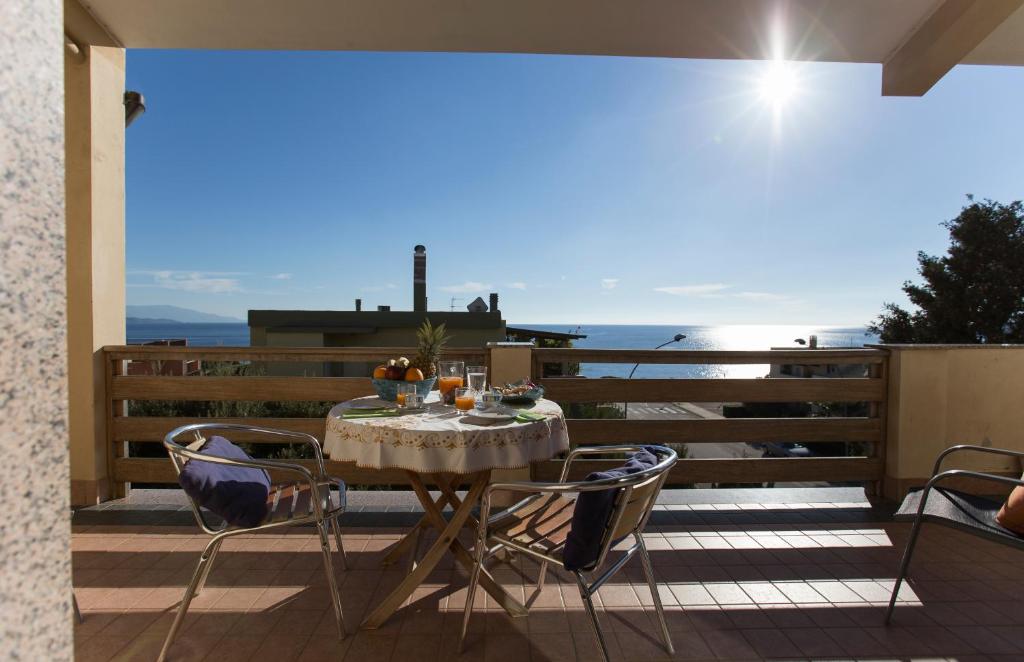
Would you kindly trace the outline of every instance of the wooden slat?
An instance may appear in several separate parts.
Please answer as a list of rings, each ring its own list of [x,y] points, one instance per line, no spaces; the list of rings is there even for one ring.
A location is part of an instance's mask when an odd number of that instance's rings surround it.
[[[113,399],[132,400],[238,401],[333,401],[338,402],[375,393],[369,378],[327,377],[280,377],[250,376],[241,377],[159,376],[122,376],[113,378],[112,389]]]
[[[816,401],[847,402],[878,401],[884,398],[885,386],[883,380],[863,378],[793,378],[767,379],[626,379],[548,378],[540,381],[545,388],[545,397],[558,402],[667,402],[677,401],[700,402],[802,402]]]
[[[736,419],[653,420],[571,419],[567,421],[570,439],[577,445],[633,442],[644,443],[724,443],[735,442],[758,443],[781,442],[878,442],[881,438],[881,425],[879,419],[857,418],[740,418]]]
[[[876,481],[882,476],[882,465],[876,458],[751,458],[747,459],[689,459],[679,460],[673,469],[668,480],[669,485],[697,483],[734,483],[854,481]],[[621,460],[577,460],[572,463],[569,480],[583,480],[590,472],[610,469],[623,464]],[[548,461],[535,464],[533,476],[540,481],[558,481],[562,470],[563,461]]]
[[[417,350],[411,347],[346,347],[330,348],[308,347],[219,347],[123,345],[103,347],[108,360],[124,359],[129,360],[191,360],[228,361],[295,362],[369,362],[404,356],[412,358]],[[449,348],[442,355],[442,359],[484,360],[486,353],[483,349],[472,347],[462,348]]]
[[[177,483],[177,478],[169,459],[159,458],[116,458],[113,463],[113,480],[118,481],[148,483]],[[328,473],[342,479],[349,485],[408,485],[408,478],[403,470],[384,470],[378,471],[357,468],[354,463],[326,461]],[[272,471],[271,476],[273,482],[295,480],[295,474],[279,474]],[[288,460],[288,462],[299,464],[312,468],[314,464],[312,460]]]
[[[871,349],[851,349],[847,350],[819,349],[767,350],[763,351],[691,350],[636,350],[557,348],[539,348],[533,350],[535,362],[542,363],[578,362],[582,363],[653,364],[786,364],[809,365],[868,364],[880,363],[886,359],[887,351]]]
[[[325,418],[203,418],[181,417],[120,417],[114,419],[112,435],[114,442],[123,441],[143,442],[150,441],[162,441],[166,434],[179,426],[197,423],[223,423],[247,425],[287,430],[312,435],[323,441],[325,430]],[[223,433],[233,441],[252,443],[282,443],[281,440],[244,432],[233,431]]]

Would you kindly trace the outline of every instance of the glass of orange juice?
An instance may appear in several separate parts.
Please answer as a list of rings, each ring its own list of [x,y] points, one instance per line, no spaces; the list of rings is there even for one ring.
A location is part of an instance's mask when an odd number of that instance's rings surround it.
[[[468,388],[456,388],[455,393],[454,402],[456,409],[463,412],[467,412],[473,409],[475,405],[476,392]]]
[[[464,361],[442,361],[438,363],[438,380],[437,382],[442,402],[449,405],[454,404],[455,395],[454,390],[463,387]]]

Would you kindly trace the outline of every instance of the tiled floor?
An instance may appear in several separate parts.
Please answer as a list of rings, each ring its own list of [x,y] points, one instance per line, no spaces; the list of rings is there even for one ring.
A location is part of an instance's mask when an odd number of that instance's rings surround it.
[[[912,568],[913,588],[904,590],[893,627],[882,626],[882,611],[909,526],[895,523],[859,502],[661,505],[646,534],[677,653],[671,657],[661,646],[650,597],[636,560],[598,594],[599,611],[614,656],[620,660],[811,659],[1024,659],[1024,557],[1017,551],[936,527],[926,527]],[[378,561],[405,529],[349,526],[343,530],[351,569],[338,572],[349,636],[338,642],[323,580],[319,544],[309,528],[278,535],[255,535],[226,542],[205,591],[195,601],[171,655],[179,660],[418,660],[600,660],[599,651],[576,589],[568,576],[555,573],[524,619],[511,619],[487,599],[478,600],[465,653],[456,652],[467,578],[446,560],[410,602],[378,632],[358,631],[360,619],[403,577],[404,568],[381,570]],[[77,516],[73,541],[76,594],[86,620],[75,628],[77,660],[154,660],[205,540],[193,525],[124,523]],[[527,560],[493,567],[496,578],[517,596],[529,597],[537,568]]]

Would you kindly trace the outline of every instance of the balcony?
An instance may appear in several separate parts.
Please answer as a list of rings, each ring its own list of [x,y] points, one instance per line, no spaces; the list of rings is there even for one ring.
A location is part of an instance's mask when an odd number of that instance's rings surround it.
[[[646,533],[676,649],[671,659],[660,646],[648,591],[635,561],[599,592],[599,610],[614,658],[623,660],[887,659],[1020,659],[1024,654],[1024,620],[1020,590],[1024,576],[1018,552],[957,533],[925,527],[913,568],[913,588],[903,590],[893,626],[882,627],[882,615],[909,525],[892,523],[885,508],[873,508],[856,488],[755,490],[673,490],[664,492]],[[318,541],[310,529],[287,535],[252,535],[225,548],[204,592],[197,598],[175,647],[176,659],[427,660],[588,660],[601,658],[571,576],[553,575],[525,619],[513,619],[481,598],[464,655],[455,655],[467,577],[449,564],[441,567],[401,610],[377,632],[357,632],[338,643],[321,572]],[[146,503],[153,493],[136,493],[129,500],[79,511],[74,518],[73,548],[75,589],[86,619],[76,629],[77,660],[155,659],[200,550],[206,541],[180,503]],[[381,571],[379,559],[416,518],[414,501],[389,493],[357,492],[343,523],[351,570],[338,572],[346,617],[355,622],[402,577],[403,570]],[[499,582],[516,596],[529,597],[537,566],[515,561],[493,571]]]
[[[891,521],[892,504],[882,494],[915,482],[916,465],[900,453],[900,435],[908,438],[920,413],[907,398],[908,380],[941,358],[950,367],[946,396],[955,398],[962,351],[988,365],[997,381],[1020,360],[1020,349],[900,349],[734,352],[582,350],[510,346],[452,350],[462,358],[486,361],[498,381],[525,366],[567,410],[572,442],[591,445],[641,440],[675,445],[843,442],[859,453],[840,457],[684,459],[675,467],[645,533],[677,652],[671,657],[660,647],[650,594],[635,560],[596,595],[613,658],[624,660],[1020,658],[1024,653],[1021,589],[1024,571],[1014,550],[935,527],[925,527],[908,585],[903,586],[893,626],[883,626],[883,613],[910,525]],[[205,540],[178,490],[134,489],[129,484],[173,482],[169,460],[144,451],[174,427],[201,417],[132,415],[137,402],[335,401],[373,392],[365,377],[296,377],[326,363],[365,362],[407,351],[403,348],[357,349],[122,347],[106,347],[109,465],[118,490],[127,496],[76,512],[73,522],[74,586],[86,620],[75,628],[78,659],[155,659]],[[226,543],[205,591],[197,598],[172,652],[178,659],[431,660],[590,660],[600,655],[572,576],[558,572],[533,600],[530,616],[515,620],[483,596],[463,655],[456,650],[468,577],[448,559],[382,628],[335,639],[316,535],[310,528],[283,534],[254,534]],[[347,620],[357,624],[403,577],[407,569],[379,566],[387,549],[418,520],[421,510],[398,472],[371,472],[340,463],[329,464],[353,486],[388,486],[390,490],[353,490],[342,524],[351,569],[337,572]],[[812,401],[863,403],[862,416],[749,418],[573,419],[577,404],[632,402],[801,402]],[[596,379],[544,376],[550,365],[634,362],[727,365],[840,365],[860,377],[757,379]],[[491,567],[499,584],[522,601],[531,598],[538,568],[532,562],[517,559]],[[198,360],[215,375],[181,376],[160,370],[125,375],[125,364]],[[323,417],[249,418],[236,419],[323,434]],[[535,464],[526,474],[539,480],[558,475],[559,461]],[[790,487],[702,489],[725,485],[790,485]],[[246,365],[248,374],[231,374],[231,365]],[[1002,369],[984,358],[998,352]],[[1003,406],[992,389],[988,406]]]

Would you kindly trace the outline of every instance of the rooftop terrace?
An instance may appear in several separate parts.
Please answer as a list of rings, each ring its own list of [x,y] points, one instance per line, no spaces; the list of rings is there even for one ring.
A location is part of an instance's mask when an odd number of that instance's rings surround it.
[[[597,600],[613,657],[623,660],[890,659],[1021,659],[1024,655],[1024,567],[1011,549],[926,525],[892,627],[882,626],[883,610],[910,525],[892,522],[887,508],[872,506],[857,488],[754,490],[665,490],[646,533],[677,653],[671,659],[660,645],[650,596],[635,560],[598,593]],[[464,654],[456,654],[467,577],[447,559],[407,604],[378,631],[359,631],[338,642],[321,571],[319,545],[311,529],[299,528],[283,534],[253,535],[227,542],[205,590],[196,598],[172,653],[176,659],[373,660],[596,660],[601,656],[572,578],[557,571],[534,601],[528,618],[514,619],[480,595]],[[77,660],[155,659],[206,536],[200,535],[183,503],[136,489],[131,498],[79,511],[74,517],[73,554],[75,590],[86,620],[74,631]],[[414,500],[399,492],[354,492],[343,530],[351,569],[337,571],[347,620],[354,624],[402,578],[405,569],[382,570],[378,562],[417,516]],[[518,559],[493,571],[499,582],[520,599],[530,598],[537,571],[535,564]]]

